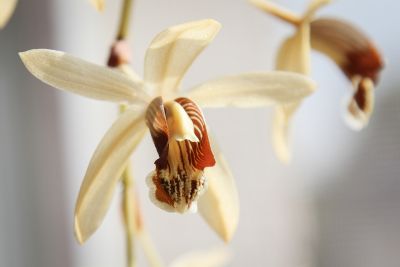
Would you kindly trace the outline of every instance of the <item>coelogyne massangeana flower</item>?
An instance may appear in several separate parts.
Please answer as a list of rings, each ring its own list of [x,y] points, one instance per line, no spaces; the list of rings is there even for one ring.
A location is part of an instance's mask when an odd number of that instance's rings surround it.
[[[283,43],[279,51],[276,62],[276,69],[298,72],[309,76],[310,70],[310,58],[311,48],[326,55],[336,63],[352,84],[352,95],[348,103],[345,118],[351,128],[356,129],[361,129],[367,125],[373,110],[374,102],[374,88],[383,65],[383,61],[379,52],[373,43],[358,29],[346,21],[329,18],[320,18],[314,19],[314,13],[322,6],[329,3],[329,0],[312,0],[303,16],[298,16],[273,4],[263,0],[249,0],[256,6],[290,23],[296,27],[296,32]],[[278,158],[285,162],[290,161],[290,150],[288,144],[289,122],[302,101],[299,101],[291,104],[279,105],[276,109],[273,127],[273,142]]]
[[[13,14],[17,4],[17,0],[0,0],[0,29],[4,28],[5,26],[12,16],[12,14]]]
[[[287,103],[298,101],[312,92],[315,86],[309,78],[295,73],[275,72],[260,72],[221,77],[197,86],[180,96],[178,90],[183,76],[196,57],[213,39],[221,27],[215,20],[201,20],[171,27],[157,35],[146,52],[144,68],[144,82],[135,75],[129,76],[117,70],[92,64],[58,51],[38,49],[20,53],[20,57],[30,72],[40,80],[59,89],[65,90],[91,98],[129,104],[129,108],[120,116],[103,138],[90,161],[78,198],[75,213],[75,230],[78,240],[82,243],[96,230],[101,223],[107,211],[116,186],[131,154],[143,137],[147,126],[153,139],[159,157],[155,162],[156,168],[148,177],[151,199],[156,205],[165,210],[183,213],[194,208],[198,199],[200,212],[210,226],[226,240],[230,238],[236,227],[238,219],[238,202],[235,184],[220,152],[211,149],[205,120],[200,107],[223,107],[227,106],[256,107]],[[207,181],[209,185],[206,191]]]

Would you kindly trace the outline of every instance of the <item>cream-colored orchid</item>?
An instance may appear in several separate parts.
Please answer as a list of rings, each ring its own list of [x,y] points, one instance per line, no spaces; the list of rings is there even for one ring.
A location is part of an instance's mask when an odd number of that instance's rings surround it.
[[[379,73],[383,66],[383,61],[377,49],[369,39],[358,29],[349,23],[342,20],[327,18],[314,18],[315,12],[322,6],[328,4],[331,0],[312,0],[303,16],[298,16],[269,2],[262,0],[249,0],[257,7],[280,18],[296,27],[295,34],[284,41],[278,53],[276,64],[277,69],[297,72],[306,75],[310,75],[310,60],[311,48],[323,53],[334,61],[350,81],[352,85],[352,96],[349,101],[346,113],[346,120],[353,129],[361,129],[367,125],[373,110],[374,102],[374,87],[378,80]],[[281,105],[276,108],[273,129],[273,143],[278,158],[284,162],[290,161],[291,154],[288,143],[289,123],[301,103],[300,101],[289,104]]]
[[[0,29],[4,28],[12,16],[15,10],[17,4],[17,0],[0,0]]]
[[[202,20],[174,26],[158,34],[151,43],[146,53],[144,68],[144,82],[132,71],[130,76],[118,70],[96,65],[58,51],[39,49],[20,53],[20,57],[29,71],[40,80],[56,88],[91,98],[129,104],[128,108],[115,122],[99,144],[89,164],[77,201],[75,213],[75,234],[81,244],[94,233],[101,223],[108,209],[117,184],[130,156],[137,146],[148,128],[153,139],[159,157],[155,162],[156,168],[147,178],[151,200],[162,209],[181,213],[195,209],[197,201],[200,197],[200,212],[211,227],[226,240],[230,239],[237,225],[239,209],[236,187],[231,174],[220,152],[212,152],[208,136],[206,123],[200,107],[224,107],[228,106],[251,107],[267,106],[298,101],[311,93],[315,87],[314,82],[305,76],[294,73],[276,72],[260,72],[221,77],[202,84],[183,94],[178,93],[179,86],[184,74],[197,56],[215,37],[220,28],[220,24],[213,20]]]

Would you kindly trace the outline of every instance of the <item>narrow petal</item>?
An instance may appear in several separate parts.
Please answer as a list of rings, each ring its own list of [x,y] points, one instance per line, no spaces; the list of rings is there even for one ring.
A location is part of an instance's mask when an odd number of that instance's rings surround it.
[[[226,242],[231,240],[236,230],[239,219],[239,199],[235,181],[226,161],[222,154],[219,150],[214,142],[212,142],[213,151],[216,158],[216,165],[213,167],[205,169],[205,175],[208,181],[208,188],[199,199],[198,203],[199,213],[213,230]]]
[[[351,128],[355,130],[361,130],[367,126],[372,113],[374,108],[374,84],[370,78],[364,78],[357,77],[353,79],[354,88],[356,89],[350,100],[347,107],[345,117],[346,121]]]
[[[322,7],[332,2],[332,0],[312,0],[308,6],[308,7],[304,14],[302,19],[303,23],[307,22],[311,22],[316,12]]]
[[[192,101],[186,98],[181,98],[175,99],[175,102],[181,106],[191,121],[196,139],[195,143],[189,139],[176,140],[173,133],[178,132],[172,128],[176,126],[174,122],[182,120],[179,112],[171,112],[170,107],[166,108],[163,103],[160,96],[152,101],[147,110],[146,115],[146,121],[160,158],[155,161],[156,170],[148,176],[147,183],[150,189],[150,198],[155,204],[166,211],[183,213],[187,211],[196,209],[196,202],[198,198],[203,192],[206,182],[203,172],[204,168],[212,166],[216,163],[209,144],[206,126],[202,113],[198,106]]]
[[[378,50],[365,34],[349,23],[344,21],[329,18],[327,19],[317,19],[311,23],[311,42],[312,48],[326,55],[336,62],[336,63],[350,80],[356,75],[369,78],[376,84],[381,69],[383,68],[383,61]]]
[[[256,107],[287,103],[298,101],[312,93],[317,85],[309,78],[299,74],[279,71],[271,72],[247,73],[234,76],[227,76],[212,80],[196,87],[188,93],[188,97],[192,99],[202,107],[223,107],[227,106],[248,107]]]
[[[309,30],[310,28],[308,23],[303,23],[298,28],[295,35],[287,39],[282,45],[278,53],[276,64],[276,68],[279,70],[291,71],[306,75],[309,75],[310,71],[310,34]],[[291,153],[289,143],[290,122],[293,116],[300,105],[302,101],[298,101],[291,103],[277,106],[275,110],[273,124],[272,141],[275,152],[279,160],[285,163],[289,163],[291,158]]]
[[[181,256],[173,261],[169,266],[172,267],[222,267],[227,265],[231,258],[231,256],[228,250],[219,246],[218,248],[214,248],[202,251],[194,251]]]
[[[17,4],[17,0],[0,0],[0,29],[4,28],[5,26],[12,16],[12,14],[13,14]]]
[[[92,5],[94,6],[97,11],[102,12],[104,9],[105,5],[105,1],[103,0],[89,0]]]
[[[56,88],[78,94],[83,96],[100,100],[105,100],[119,102],[128,102],[132,104],[144,104],[149,101],[149,97],[142,89],[142,84],[133,80],[116,70],[94,64],[88,62],[59,51],[40,49],[36,49],[20,53],[20,57],[27,68],[32,74],[40,80]]]
[[[162,94],[178,89],[181,80],[192,63],[200,53],[214,38],[218,32],[221,26],[217,21],[209,19],[192,22],[171,27],[157,35],[148,48],[145,59],[144,74],[145,82]]]
[[[301,22],[301,17],[294,13],[289,10],[283,8],[269,1],[263,0],[248,0],[249,2],[255,6],[263,11],[268,13],[284,21],[292,24],[296,26],[300,24]]]
[[[83,243],[94,233],[101,223],[107,211],[117,184],[125,167],[130,155],[142,139],[146,129],[144,122],[144,114],[142,110],[127,109],[112,126],[106,134],[98,146],[90,162],[80,190],[75,210],[75,231],[76,237],[80,243]]]

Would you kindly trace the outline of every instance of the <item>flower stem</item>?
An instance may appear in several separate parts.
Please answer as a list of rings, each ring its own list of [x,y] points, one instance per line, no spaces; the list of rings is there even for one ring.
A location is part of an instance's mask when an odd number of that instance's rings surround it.
[[[132,6],[133,4],[133,0],[124,0],[123,5],[121,11],[120,21],[119,28],[117,36],[117,40],[121,40],[126,38],[128,34],[129,29],[129,25],[131,13]]]
[[[122,177],[123,191],[123,196],[122,203],[125,226],[126,238],[127,267],[136,267],[134,247],[135,225],[135,220],[134,222],[135,217],[133,204],[135,203],[133,191],[133,185],[132,168],[130,164],[128,164],[124,172]]]
[[[136,227],[135,218],[135,207],[133,206],[135,202],[134,196],[133,181],[132,168],[129,162],[122,176],[123,193],[122,200],[123,213],[124,219],[126,239],[126,244],[127,266],[130,267],[136,267],[134,244],[134,240]],[[122,40],[126,38],[128,34],[129,30],[129,25],[133,0],[124,0],[121,11],[119,27],[116,39],[118,40]],[[123,113],[126,108],[126,105],[120,105],[120,113]],[[117,67],[121,60],[117,60],[115,66],[112,66],[109,59],[108,65],[113,67]],[[112,58],[114,54],[110,54],[110,58]]]

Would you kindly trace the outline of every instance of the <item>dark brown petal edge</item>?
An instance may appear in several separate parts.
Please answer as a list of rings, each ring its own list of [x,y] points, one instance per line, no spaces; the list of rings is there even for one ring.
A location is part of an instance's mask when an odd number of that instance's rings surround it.
[[[378,80],[379,74],[384,65],[383,60],[378,50],[365,34],[357,28],[349,23],[341,20],[329,18],[324,18],[322,19],[317,19],[311,23],[311,42],[312,48],[325,54],[333,59],[337,63],[344,73],[350,80],[356,75],[370,78],[375,84]]]

